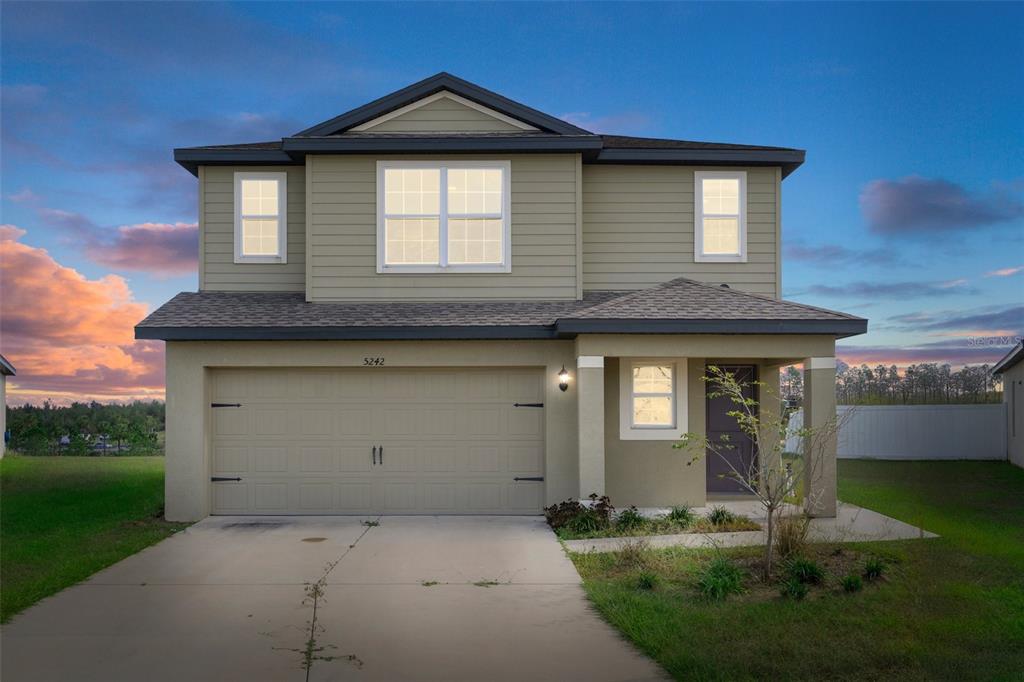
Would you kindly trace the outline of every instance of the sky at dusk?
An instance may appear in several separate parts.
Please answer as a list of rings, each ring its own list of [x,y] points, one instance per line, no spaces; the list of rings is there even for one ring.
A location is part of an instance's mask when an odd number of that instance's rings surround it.
[[[955,366],[995,361],[1024,327],[1024,4],[635,4],[27,3],[0,4],[2,169],[0,232],[0,351],[20,370],[8,388],[9,403],[163,397],[163,343],[133,341],[132,325],[177,292],[196,289],[196,179],[172,161],[173,147],[278,139],[442,70],[447,71],[595,132],[806,148],[808,161],[783,183],[784,297],[869,317],[869,334],[841,341],[837,355],[850,364],[946,362]]]

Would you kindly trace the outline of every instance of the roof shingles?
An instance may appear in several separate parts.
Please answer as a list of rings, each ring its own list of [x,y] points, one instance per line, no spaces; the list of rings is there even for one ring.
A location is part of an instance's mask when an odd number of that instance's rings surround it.
[[[582,300],[536,301],[373,302],[309,303],[301,293],[239,293],[217,292],[180,293],[136,326],[136,338],[180,339],[275,338],[397,338],[533,338],[565,336],[584,331],[628,333],[713,333],[814,333],[844,335],[863,332],[867,321],[853,316],[679,278],[650,289],[628,292],[588,292]]]

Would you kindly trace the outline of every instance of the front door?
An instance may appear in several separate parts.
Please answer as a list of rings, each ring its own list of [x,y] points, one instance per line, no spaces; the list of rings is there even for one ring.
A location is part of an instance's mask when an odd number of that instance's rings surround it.
[[[720,443],[723,435],[727,435],[729,448],[720,447],[718,452],[706,452],[707,493],[750,493],[735,477],[733,471],[748,472],[757,454],[752,439],[740,430],[735,418],[727,413],[738,408],[729,398],[707,396],[706,401],[706,427],[708,440],[713,443]],[[717,365],[723,370],[733,374],[741,384],[745,384],[744,397],[757,399],[757,387],[750,384],[757,380],[756,367],[752,365],[737,365],[733,366]]]

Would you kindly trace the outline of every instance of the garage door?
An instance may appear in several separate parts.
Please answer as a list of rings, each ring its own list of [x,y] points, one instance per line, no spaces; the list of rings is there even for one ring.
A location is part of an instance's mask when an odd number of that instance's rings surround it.
[[[543,504],[544,438],[543,375],[539,369],[389,369],[369,367],[353,369],[228,369],[212,371],[210,421],[212,506],[214,514],[535,514]]]

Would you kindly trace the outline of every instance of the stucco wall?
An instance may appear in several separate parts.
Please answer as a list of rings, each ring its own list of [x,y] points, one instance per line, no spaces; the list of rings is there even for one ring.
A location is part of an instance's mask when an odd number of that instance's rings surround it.
[[[620,395],[619,388],[619,359],[607,357],[605,364],[605,449],[606,492],[615,506],[622,508],[632,505],[640,507],[665,507],[677,505],[703,506],[706,498],[706,474],[703,456],[694,461],[693,453],[673,448],[674,440],[621,440],[619,417]],[[699,379],[703,374],[704,358],[688,358],[687,369],[688,380],[686,388],[688,398],[687,431],[702,435],[705,431],[704,383]]]
[[[0,374],[0,459],[4,455],[6,444],[2,435],[6,432],[6,375]]]
[[[442,342],[419,341],[362,342],[167,342],[167,364],[166,515],[169,520],[197,520],[210,514],[210,470],[207,425],[209,410],[208,368],[221,367],[362,367],[365,357],[384,357],[385,367],[541,367],[548,378],[545,399],[545,436],[546,440],[545,499],[548,504],[578,495],[578,461],[575,392],[558,390],[557,374],[563,365],[574,372],[575,363],[572,341],[543,341],[521,342],[484,341]]]
[[[1009,460],[1017,466],[1024,467],[1024,362],[1020,362],[1003,373],[1004,402],[1006,406],[1007,456]]]

